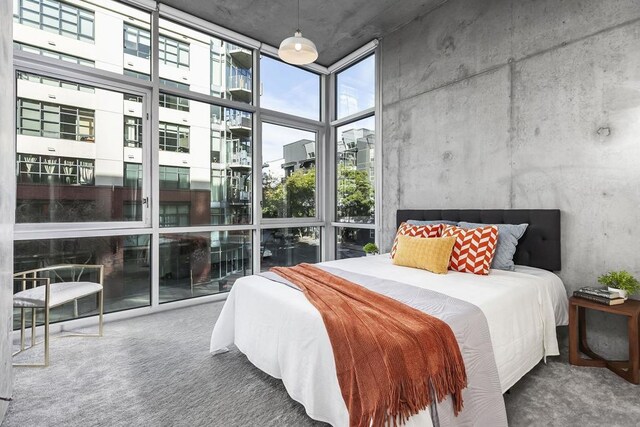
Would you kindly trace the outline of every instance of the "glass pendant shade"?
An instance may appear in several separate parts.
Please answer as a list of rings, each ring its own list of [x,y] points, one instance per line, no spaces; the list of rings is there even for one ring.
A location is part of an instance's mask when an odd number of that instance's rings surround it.
[[[302,33],[300,31],[296,31],[294,36],[284,39],[280,45],[278,52],[279,58],[288,63],[296,65],[304,65],[314,62],[318,57],[318,53],[315,44],[309,39],[302,37]]]

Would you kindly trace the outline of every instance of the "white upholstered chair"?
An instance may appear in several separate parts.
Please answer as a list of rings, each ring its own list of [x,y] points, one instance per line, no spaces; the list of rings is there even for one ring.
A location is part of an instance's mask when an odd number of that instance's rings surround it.
[[[14,280],[20,283],[20,291],[13,295],[13,306],[21,310],[21,323],[20,350],[14,353],[14,356],[36,345],[35,339],[36,333],[36,315],[38,309],[44,309],[44,364],[21,364],[15,363],[14,366],[49,366],[49,313],[50,309],[72,301],[76,304],[74,308],[74,313],[77,317],[77,299],[94,294],[98,296],[99,323],[97,334],[72,334],[76,336],[103,336],[103,285],[104,269],[103,265],[65,264],[14,273]],[[25,313],[26,309],[31,309],[31,337],[29,346],[25,347]],[[83,274],[90,274],[91,270],[95,272],[98,281],[82,281]],[[57,281],[63,278],[72,278],[66,281]]]

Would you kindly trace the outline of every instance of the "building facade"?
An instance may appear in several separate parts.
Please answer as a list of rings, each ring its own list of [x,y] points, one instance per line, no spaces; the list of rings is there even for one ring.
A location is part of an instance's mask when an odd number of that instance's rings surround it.
[[[148,165],[152,132],[159,132],[159,149],[160,227],[219,224],[247,224],[251,222],[252,123],[250,114],[161,92],[159,102],[159,129],[149,131],[146,105],[150,97],[113,88],[72,82],[63,77],[20,71],[17,75],[16,145],[17,223],[63,223],[125,221],[143,221],[144,186],[150,185]],[[113,1],[98,1],[14,0],[14,49],[149,81],[152,57],[149,14]],[[252,99],[252,51],[161,18],[158,60],[161,89],[185,89],[223,98],[250,103]],[[160,242],[163,259],[181,259],[182,267],[160,264],[161,276],[169,281],[196,284],[218,281],[222,291],[227,276],[250,269],[250,240],[243,235],[218,231],[206,234],[199,254],[212,262],[196,263],[191,246],[184,248],[174,239],[166,238]],[[148,263],[149,235],[122,238],[119,245],[125,254]],[[35,252],[36,256],[15,260],[17,270],[54,262],[43,254],[39,261],[36,246],[24,252]],[[95,254],[91,262],[105,263],[102,255]],[[138,286],[148,294],[148,282]]]

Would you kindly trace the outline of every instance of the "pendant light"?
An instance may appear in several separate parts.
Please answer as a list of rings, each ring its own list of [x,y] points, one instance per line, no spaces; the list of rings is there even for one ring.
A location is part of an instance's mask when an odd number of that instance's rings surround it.
[[[318,53],[315,44],[310,40],[303,37],[300,29],[300,0],[298,0],[298,27],[293,37],[286,38],[280,45],[278,52],[279,57],[285,62],[296,65],[305,65],[313,62],[318,58]]]

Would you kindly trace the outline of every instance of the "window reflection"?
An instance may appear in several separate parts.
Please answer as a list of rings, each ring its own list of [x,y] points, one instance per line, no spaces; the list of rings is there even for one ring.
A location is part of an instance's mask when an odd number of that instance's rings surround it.
[[[278,266],[289,266],[296,265],[300,263],[316,263],[320,261],[320,227],[296,227],[294,228],[288,228],[266,229],[262,230],[262,237],[260,250],[261,258],[261,271],[268,271],[271,267]]]
[[[251,253],[252,253],[251,235],[249,231],[165,234],[160,236],[160,302],[166,302],[229,291],[236,279],[252,273]]]
[[[104,265],[104,309],[105,313],[150,305],[150,291],[151,287],[150,270],[150,235],[133,235],[125,236],[49,239],[14,241],[14,272],[18,272],[62,264],[95,264]],[[52,321],[61,321],[75,318],[74,306],[72,302],[50,310]],[[97,314],[95,296],[78,299],[79,311],[84,316]],[[14,328],[19,326],[20,315],[18,311],[14,316]],[[70,278],[54,276],[52,282],[71,280]],[[14,293],[18,291],[19,282],[14,285]],[[89,277],[82,277],[87,280],[97,280]]]
[[[366,255],[362,247],[368,243],[375,243],[375,230],[341,227],[336,229],[336,259],[341,259],[365,256]]]

